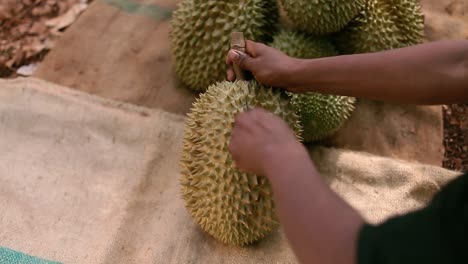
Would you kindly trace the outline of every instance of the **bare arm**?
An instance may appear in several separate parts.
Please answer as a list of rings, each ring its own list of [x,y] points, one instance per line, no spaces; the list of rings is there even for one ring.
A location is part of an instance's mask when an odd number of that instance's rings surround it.
[[[468,41],[448,41],[426,44],[402,49],[370,54],[353,55],[313,60],[301,60],[291,76],[298,76],[290,81],[296,85],[300,85],[319,92],[353,96],[400,103],[429,104],[438,104],[464,102],[468,102]]]
[[[309,157],[305,148],[296,139],[289,127],[280,118],[260,109],[256,109],[239,115],[231,138],[230,149],[236,164],[240,169],[260,175],[265,175],[270,181],[273,191],[276,206],[280,221],[294,251],[301,263],[342,264],[356,264],[358,234],[364,222],[360,215],[342,200],[326,185]]]
[[[312,162],[306,154],[292,154],[287,157],[289,165],[284,167],[285,157],[271,163],[266,174],[272,185],[275,201],[280,219],[287,236],[296,255],[301,263],[342,264],[352,264],[357,263],[357,248],[358,234],[364,222],[359,214],[339,197],[326,185]]]
[[[294,92],[317,92],[358,97],[397,103],[426,104],[437,104],[464,103],[468,102],[468,41],[442,41],[394,50],[376,53],[351,55],[317,59],[298,59],[289,57],[280,52],[262,44],[248,41],[247,49],[249,56],[241,53],[239,57],[231,51],[228,55],[227,63],[237,62],[245,69],[252,72],[259,82],[280,87],[284,87]],[[229,70],[228,79],[233,80],[233,74]]]

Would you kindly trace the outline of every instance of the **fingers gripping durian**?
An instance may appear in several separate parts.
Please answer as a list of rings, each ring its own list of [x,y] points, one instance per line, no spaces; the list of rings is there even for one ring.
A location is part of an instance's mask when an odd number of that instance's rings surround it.
[[[208,86],[225,79],[226,65],[224,61],[230,44],[229,34],[233,31],[243,31],[246,38],[255,41],[270,41],[275,30],[279,17],[279,10],[276,0],[182,0],[174,14],[171,22],[172,28],[171,32],[172,52],[175,59],[175,70],[179,79],[190,88],[197,91],[205,91]]]
[[[187,120],[184,140],[182,162],[182,176],[181,181],[183,198],[190,213],[201,227],[212,236],[221,241],[228,244],[243,246],[258,241],[278,228],[278,221],[275,211],[272,193],[267,178],[238,171],[233,165],[233,160],[228,148],[236,114],[246,110],[246,108],[261,107],[283,118],[300,137],[301,129],[298,117],[289,106],[288,101],[280,91],[261,86],[252,81],[237,81],[233,82],[223,82],[210,86],[204,94],[195,102]]]
[[[281,0],[281,3],[288,16],[292,22],[299,30],[314,34],[321,35],[337,32],[342,29],[354,18],[359,14],[364,5],[364,0]]]
[[[323,139],[332,135],[339,130],[350,116],[354,110],[355,98],[351,97],[328,95],[313,93],[307,93],[305,94],[291,94],[291,101],[292,105],[301,118],[301,122],[304,128],[303,138],[305,142],[317,141]],[[291,57],[312,59],[339,55],[332,43],[326,39],[321,37],[314,37],[307,34],[289,29],[283,28],[274,38],[272,46],[282,51]]]

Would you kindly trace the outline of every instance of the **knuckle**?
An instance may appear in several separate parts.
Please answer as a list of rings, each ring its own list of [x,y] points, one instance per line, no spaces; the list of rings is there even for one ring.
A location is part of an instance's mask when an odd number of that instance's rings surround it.
[[[244,67],[246,62],[246,55],[242,54],[241,55],[240,53],[238,62],[239,66]]]
[[[249,52],[249,53],[254,54],[255,54],[256,50],[256,47],[257,43],[250,40],[246,40],[246,47]]]
[[[264,49],[268,47],[268,46],[263,43],[259,43],[257,44],[259,49]]]

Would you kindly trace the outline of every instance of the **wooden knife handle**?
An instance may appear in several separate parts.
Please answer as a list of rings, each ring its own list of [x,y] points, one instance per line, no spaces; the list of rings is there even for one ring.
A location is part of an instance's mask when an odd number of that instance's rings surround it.
[[[246,44],[244,36],[242,32],[233,32],[231,35],[231,49],[232,49],[246,53]],[[243,70],[235,63],[234,62],[233,66],[237,81],[238,80],[247,80],[247,72]]]

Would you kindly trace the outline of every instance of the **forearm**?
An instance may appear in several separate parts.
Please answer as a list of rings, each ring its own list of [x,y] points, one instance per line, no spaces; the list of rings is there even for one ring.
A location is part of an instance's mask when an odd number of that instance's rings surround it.
[[[305,151],[306,154],[293,155],[289,157],[286,165],[282,162],[271,162],[278,165],[273,165],[268,176],[272,185],[277,211],[284,230],[297,257],[303,263],[319,263],[323,264],[334,263],[350,264],[355,263],[357,251],[356,247],[358,233],[363,224],[361,216],[336,195],[323,181]]]
[[[291,74],[291,85],[303,87],[310,91],[372,99],[397,103],[426,104],[437,104],[464,103],[468,102],[468,41],[444,41],[377,53],[350,55],[310,60],[298,60],[295,68]]]

